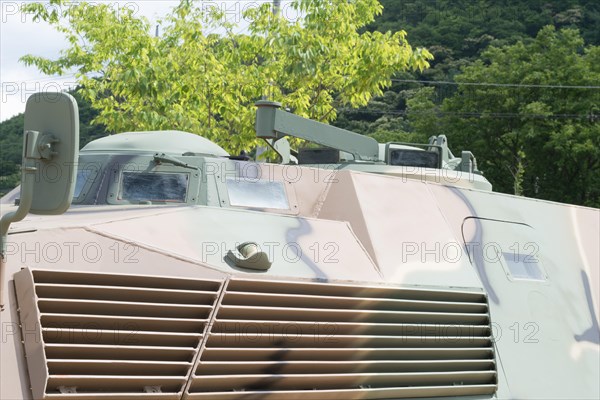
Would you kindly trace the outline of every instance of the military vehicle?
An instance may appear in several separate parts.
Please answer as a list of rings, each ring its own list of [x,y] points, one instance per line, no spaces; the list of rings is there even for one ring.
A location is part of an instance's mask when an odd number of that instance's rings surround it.
[[[470,398],[475,399],[597,399],[600,395],[599,271],[600,210],[495,193],[477,169],[476,157],[465,151],[455,158],[444,135],[418,146],[399,143],[380,144],[369,138],[295,116],[267,100],[257,103],[256,132],[278,153],[282,163],[258,163],[233,155],[202,137],[182,132],[131,132],[95,140],[78,151],[77,103],[67,94],[35,94],[26,105],[22,187],[2,199],[2,322],[0,399],[318,399]],[[286,137],[298,137],[321,145],[292,151]]]

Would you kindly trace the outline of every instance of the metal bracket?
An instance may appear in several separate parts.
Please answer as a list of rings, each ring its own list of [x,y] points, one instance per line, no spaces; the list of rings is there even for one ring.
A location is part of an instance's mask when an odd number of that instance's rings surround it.
[[[29,212],[32,207],[36,168],[30,165],[26,165],[34,156],[38,132],[34,131],[24,131],[24,152],[21,182],[21,197],[17,210],[3,215],[0,219],[0,311],[4,310],[5,300],[4,290],[6,278],[6,249],[8,237],[8,231],[11,223],[21,221]]]
[[[51,160],[54,156],[58,155],[58,152],[54,151],[54,145],[60,142],[54,135],[48,134],[44,134],[38,141],[37,149],[41,158]]]
[[[291,151],[289,141],[284,137],[277,139],[264,139],[267,143],[281,158],[281,164],[287,165],[291,163]]]

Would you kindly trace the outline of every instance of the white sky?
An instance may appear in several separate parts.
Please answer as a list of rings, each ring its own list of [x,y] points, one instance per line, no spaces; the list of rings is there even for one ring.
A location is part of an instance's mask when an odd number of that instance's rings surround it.
[[[67,44],[62,34],[56,32],[46,23],[33,21],[32,16],[20,12],[20,8],[24,1],[14,1],[0,0],[1,11],[0,40],[0,122],[25,111],[25,102],[30,95],[39,91],[56,91],[71,88],[77,83],[71,73],[61,77],[49,77],[44,75],[34,67],[26,67],[23,63],[19,62],[19,58],[27,54],[42,56],[55,60],[59,55],[61,49],[67,48]],[[180,1],[176,0],[108,1],[101,1],[117,8],[118,4],[132,8],[150,20],[153,27],[157,19],[164,17]],[[230,21],[234,20],[244,26],[242,15],[243,10],[249,7],[255,7],[270,0],[202,0],[197,2],[202,6],[211,4],[221,8],[226,14],[226,18]],[[289,6],[289,0],[283,0],[282,5],[282,16]],[[96,0],[88,0],[89,3],[101,2]],[[50,7],[48,2],[42,2],[45,6]]]

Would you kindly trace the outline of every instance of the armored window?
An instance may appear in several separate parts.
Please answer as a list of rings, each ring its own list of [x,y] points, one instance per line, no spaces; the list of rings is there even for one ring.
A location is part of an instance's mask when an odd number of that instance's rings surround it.
[[[88,196],[88,194],[92,188],[101,168],[99,164],[95,163],[83,162],[80,160],[79,168],[77,172],[75,185],[73,197],[73,204],[82,203]]]
[[[80,169],[77,173],[76,181],[73,198],[78,198],[81,194],[88,180],[92,174],[93,171],[88,169]]]
[[[150,173],[122,172],[122,184],[119,199],[134,202],[145,201],[168,202],[185,202],[189,180],[189,174],[183,173]]]
[[[227,178],[226,181],[230,205],[242,207],[269,209],[290,209],[289,204],[284,185],[282,181],[276,181],[240,178]]]
[[[406,166],[430,168],[440,168],[440,163],[439,154],[435,152],[419,150],[405,149],[391,149],[389,155],[389,164],[396,166]]]

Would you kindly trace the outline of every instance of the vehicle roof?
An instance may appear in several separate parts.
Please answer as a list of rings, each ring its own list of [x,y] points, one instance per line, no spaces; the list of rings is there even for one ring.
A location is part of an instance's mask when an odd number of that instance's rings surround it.
[[[227,157],[229,155],[223,148],[207,139],[196,134],[180,131],[171,130],[167,131],[157,131],[127,132],[101,138],[89,143],[81,149],[81,153],[97,152],[126,153],[163,153],[175,155],[181,155],[185,153],[194,153],[200,155],[207,155]]]

